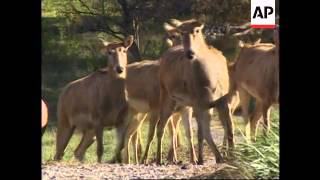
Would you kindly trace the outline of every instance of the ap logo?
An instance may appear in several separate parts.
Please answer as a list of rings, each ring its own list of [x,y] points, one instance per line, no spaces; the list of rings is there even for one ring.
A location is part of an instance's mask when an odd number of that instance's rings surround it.
[[[251,27],[254,28],[275,28],[275,0],[251,0]]]

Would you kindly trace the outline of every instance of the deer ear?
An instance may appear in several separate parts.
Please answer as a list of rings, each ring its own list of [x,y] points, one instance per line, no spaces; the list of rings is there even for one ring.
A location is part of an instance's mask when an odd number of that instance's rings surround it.
[[[111,43],[104,40],[104,39],[99,37],[98,39],[102,42],[105,47],[109,45]]]
[[[98,38],[102,43],[103,45],[100,51],[103,55],[104,54],[108,51],[108,45],[111,44],[111,43],[104,40],[104,39],[100,37]]]
[[[125,39],[124,44],[124,45],[127,49],[132,45],[134,40],[134,36],[130,35]]]
[[[172,26],[165,22],[163,26],[166,32],[167,31],[171,31],[175,29],[176,28]]]
[[[177,33],[178,34],[182,32],[178,29],[179,28],[174,27],[171,25],[167,23],[164,23],[163,28],[164,26],[165,31],[170,34],[172,34]]]
[[[108,46],[110,43],[106,41],[103,41],[103,45],[106,46]]]
[[[261,42],[261,38],[258,39],[258,40],[254,42],[254,45],[259,44]]]
[[[184,24],[182,22],[176,19],[170,19],[170,22],[173,26],[177,27],[181,25],[182,24]]]
[[[241,48],[245,47],[244,46],[244,42],[240,40],[238,46]]]
[[[204,24],[201,24],[200,27],[201,31],[204,27]]]
[[[173,45],[173,44],[172,40],[168,39],[167,37],[166,40],[166,44],[170,47],[174,46]]]

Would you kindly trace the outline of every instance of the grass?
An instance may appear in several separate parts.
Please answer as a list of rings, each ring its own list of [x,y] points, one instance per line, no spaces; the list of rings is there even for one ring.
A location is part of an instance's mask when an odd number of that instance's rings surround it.
[[[46,131],[42,138],[42,160],[44,163],[52,161],[55,153],[56,129],[55,127],[51,126]],[[114,129],[112,130],[104,130],[104,148],[103,161],[108,161],[113,157],[115,149],[116,143],[115,137],[116,133]],[[63,161],[75,161],[73,153],[76,148],[80,142],[81,138],[81,134],[76,132],[75,132],[70,141],[66,149],[64,154]],[[179,155],[181,155],[181,160],[187,161],[189,156],[188,149],[185,136],[183,136],[184,132],[184,128],[181,128],[181,139],[182,145],[179,149]],[[96,163],[96,143],[93,143],[87,150],[85,156],[85,163]],[[146,144],[148,132],[148,128],[149,122],[145,122],[142,126],[141,130],[142,142],[143,151]],[[169,147],[170,143],[169,133],[165,133],[163,144],[163,151],[166,153],[169,151]],[[152,159],[156,154],[156,142],[157,138],[155,138],[152,144],[150,149],[149,158]],[[131,156],[131,162],[134,162],[133,153],[132,147],[130,147],[132,151]],[[168,155],[163,153],[164,162],[166,162],[166,157]],[[168,129],[165,131],[168,132]]]
[[[261,128],[259,128],[257,142],[249,144],[245,142],[236,142],[235,157],[230,164],[231,165],[237,167],[238,169],[225,168],[207,177],[215,179],[218,178],[239,179],[266,179],[279,178],[279,112],[278,108],[273,107],[271,113],[271,120],[272,128],[270,133],[265,138],[261,136]],[[53,125],[47,129],[42,139],[42,159],[43,163],[47,163],[53,160],[55,149],[56,128]],[[115,135],[115,130],[105,130],[104,135],[104,148],[103,161],[109,161],[113,156],[116,144]],[[73,152],[80,141],[80,135],[76,132],[71,139],[63,157],[63,161],[72,162],[74,161]],[[187,144],[187,140],[184,135],[184,128],[181,128],[180,136],[182,144],[177,151],[178,153],[178,159],[184,162],[189,162],[189,154]],[[96,142],[90,147],[89,147],[86,153],[84,163],[96,163]],[[237,117],[235,118],[236,126],[235,136],[242,136],[242,132],[244,132],[244,125],[242,119]],[[163,144],[163,158],[165,162],[170,143],[169,134],[165,133]],[[143,151],[145,146],[148,132],[148,122],[145,122],[142,126],[141,130]],[[155,157],[156,153],[156,143],[157,138],[155,138],[151,147],[150,152],[149,161]],[[205,145],[205,156],[213,156],[209,148]],[[194,142],[197,151],[197,138],[195,136]],[[130,159],[133,161],[133,151]]]
[[[233,169],[227,168],[216,174],[212,176],[216,177],[221,177],[231,179],[279,179],[279,112],[278,108],[273,108],[271,112],[271,130],[269,134],[265,137],[262,136],[262,132],[261,128],[259,129],[257,139],[255,143],[242,142],[236,143],[235,153],[235,157],[230,164],[238,168],[237,170]],[[238,133],[244,137],[244,126],[237,126],[236,133]]]
[[[250,179],[252,178],[263,179],[268,179],[279,178],[279,112],[271,113],[271,128],[270,132],[266,137],[258,136],[256,143],[239,143],[236,148],[236,159],[235,163],[240,166],[244,176]]]

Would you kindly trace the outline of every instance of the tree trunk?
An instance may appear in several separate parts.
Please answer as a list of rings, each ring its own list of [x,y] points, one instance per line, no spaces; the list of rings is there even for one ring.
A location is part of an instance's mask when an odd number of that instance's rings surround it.
[[[104,17],[105,14],[105,11],[104,0],[101,0],[101,13]]]
[[[118,2],[120,5],[122,9],[123,15],[123,22],[121,26],[123,30],[125,38],[129,35],[133,35],[136,36],[136,32],[134,18],[133,14],[130,12],[130,8],[128,5],[128,4],[127,0],[118,0]],[[141,59],[141,58],[138,45],[136,43],[138,42],[135,40],[129,50],[132,56],[132,59],[129,59],[128,63],[130,63],[142,60]],[[134,37],[137,38],[139,37]]]
[[[132,45],[129,49],[129,50],[132,56],[132,59],[129,59],[129,63],[136,62],[141,60],[140,51],[139,53],[139,48],[138,48],[136,43],[134,41]]]

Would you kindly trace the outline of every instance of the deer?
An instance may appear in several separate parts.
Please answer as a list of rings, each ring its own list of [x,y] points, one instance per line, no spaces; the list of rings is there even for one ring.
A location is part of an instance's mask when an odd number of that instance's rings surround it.
[[[198,126],[198,164],[203,164],[203,141],[205,138],[215,156],[216,163],[222,163],[223,159],[213,140],[210,131],[210,108],[216,108],[226,134],[227,134],[228,146],[232,149],[234,144],[231,109],[227,102],[229,101],[229,77],[226,59],[223,54],[216,51],[206,44],[202,31],[204,24],[194,19],[183,21],[175,20],[176,30],[182,34],[182,45],[173,47],[166,51],[160,58],[160,66],[159,70],[160,82],[160,118],[157,127],[157,135],[158,139],[157,146],[157,164],[162,164],[162,144],[163,134],[169,118],[172,114],[176,105],[183,106],[191,106],[196,117]]]
[[[270,130],[270,109],[272,105],[279,102],[279,44],[278,31],[277,28],[274,32],[274,40],[275,44],[269,43],[261,43],[259,38],[255,43],[251,44],[240,41],[238,45],[241,49],[236,60],[232,66],[232,73],[233,86],[232,91],[236,91],[239,93],[240,103],[242,110],[242,115],[245,121],[246,127],[246,132],[247,140],[252,141],[256,141],[257,131],[257,126],[259,125],[260,119],[263,119],[263,134],[266,135]],[[256,106],[254,109],[252,114],[249,115],[248,108],[250,97],[254,97],[256,101]]]
[[[176,46],[181,44],[181,36],[180,32],[171,25],[165,22],[164,27],[167,33],[165,37],[165,40],[166,42],[169,47]],[[239,104],[239,97],[238,92],[231,92],[234,94],[230,94],[230,98],[228,99],[227,103],[230,108],[232,116],[233,115],[234,115],[240,111]],[[210,49],[216,53],[222,54],[222,52],[211,45],[208,45]],[[228,62],[228,67],[229,75],[230,77],[230,71],[232,70],[233,66],[232,67],[233,64]],[[225,134],[223,142],[223,146],[227,146],[227,138],[226,134]],[[173,24],[177,24],[176,19],[171,19],[171,23]],[[210,114],[213,115],[213,109],[210,109]],[[179,144],[179,140],[177,135],[177,145]],[[233,26],[233,29],[235,29],[238,27],[234,28]],[[244,28],[246,27],[242,27],[240,28]],[[192,115],[193,117],[195,116],[193,115]],[[259,41],[260,42],[261,38]]]
[[[148,116],[143,116],[132,121],[128,129],[125,142],[126,162],[130,163],[129,143],[132,138],[134,143],[133,148],[134,148],[136,163],[138,160],[138,149],[140,139],[139,138],[139,129],[142,123],[145,119],[149,119],[149,132],[145,152],[140,162],[141,163],[147,164],[150,147],[155,134],[155,128],[159,118],[159,94],[160,96],[159,88],[159,60],[145,60],[129,64],[127,68],[128,75],[126,80],[130,107],[134,117],[139,113],[148,113]],[[169,161],[173,162],[177,162],[176,148],[178,145],[178,132],[181,116],[189,142],[189,147],[191,156],[190,161],[195,164],[197,163],[193,142],[193,134],[190,123],[192,110],[188,107],[178,107],[172,117],[172,121],[171,119],[169,129],[171,136],[171,145],[168,157]],[[175,46],[180,43],[178,35],[176,31],[171,31],[171,26],[166,23],[164,25],[166,32],[164,39],[168,46]]]
[[[41,112],[42,116],[41,117],[41,121],[42,133],[42,137],[44,133],[48,124],[48,108],[46,104],[43,100],[42,98],[41,100],[41,109],[42,107]]]
[[[166,42],[169,47],[180,45],[182,44],[181,40],[181,36],[180,32],[171,25],[167,23],[164,23],[164,29],[166,30],[166,34],[165,39]],[[215,52],[218,53],[222,54],[223,53],[214,47],[210,45],[209,44],[210,49]],[[231,99],[230,104],[233,108],[233,106],[235,105],[232,105],[237,103],[237,100],[235,96],[234,99]],[[171,23],[174,24],[176,23],[176,19],[171,19]],[[177,147],[179,144],[179,136],[177,136]],[[210,109],[210,113],[212,116],[213,112],[212,109]],[[233,113],[235,109],[232,109],[232,111]],[[179,123],[176,124],[179,126]],[[194,117],[194,113],[192,116]]]
[[[149,127],[149,132],[145,152],[140,162],[141,163],[147,164],[147,161],[151,144],[153,139],[155,135],[156,126],[159,118],[159,93],[159,61],[155,60],[143,60],[143,61],[130,64],[127,67],[127,71],[128,75],[126,80],[127,84],[126,85],[128,92],[129,106],[134,120],[130,124],[126,133],[125,146],[125,158],[127,163],[130,163],[129,146],[131,138],[136,146],[137,144],[136,139],[141,125],[145,118],[134,118],[140,113],[148,113]],[[177,162],[177,160],[175,148],[177,144],[176,139],[177,124],[180,123],[180,116],[182,116],[183,122],[188,136],[191,154],[191,162],[195,163],[196,159],[195,152],[192,140],[192,130],[190,126],[191,114],[192,112],[190,108],[186,107],[177,107],[172,117],[171,126],[169,126],[171,137],[171,147],[169,152],[168,159],[172,162]],[[138,158],[137,153],[137,147],[134,146],[135,152],[135,156],[136,162]]]
[[[74,81],[66,85],[59,96],[57,108],[58,122],[56,141],[56,153],[53,160],[60,161],[62,158],[66,147],[76,128],[82,132],[82,139],[78,146],[74,152],[74,156],[80,161],[82,161],[86,150],[94,141],[94,137],[96,137],[97,145],[97,162],[101,163],[103,152],[103,133],[104,127],[112,128],[115,127],[118,140],[116,150],[118,160],[121,161],[121,154],[119,152],[123,147],[123,137],[130,120],[126,118],[128,113],[127,94],[125,84],[125,80],[127,75],[127,71],[126,67],[127,63],[127,52],[133,42],[133,36],[129,35],[123,42],[116,42],[110,43],[101,39],[103,43],[103,50],[106,54],[108,58],[107,67],[96,71],[84,77]]]

